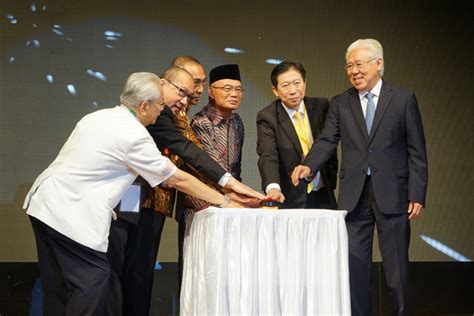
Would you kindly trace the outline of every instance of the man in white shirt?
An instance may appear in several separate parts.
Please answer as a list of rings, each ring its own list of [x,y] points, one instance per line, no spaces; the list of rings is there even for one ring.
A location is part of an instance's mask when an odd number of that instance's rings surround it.
[[[65,315],[89,315],[100,312],[106,298],[112,296],[116,299],[115,310],[107,312],[114,315],[121,315],[120,284],[111,273],[106,254],[110,224],[115,215],[113,210],[135,178],[140,175],[153,187],[163,182],[167,185],[207,200],[222,207],[238,205],[188,174],[179,170],[167,158],[162,156],[145,127],[155,122],[163,109],[161,79],[154,74],[141,72],[130,75],[121,94],[121,105],[114,108],[100,110],[86,116],[80,120],[54,161],[36,180],[26,198],[23,206],[30,217],[36,240],[44,300],[43,305],[44,314]]]

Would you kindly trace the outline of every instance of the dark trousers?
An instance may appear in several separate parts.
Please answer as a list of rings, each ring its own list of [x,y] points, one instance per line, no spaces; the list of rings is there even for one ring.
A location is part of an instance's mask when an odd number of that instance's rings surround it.
[[[32,225],[36,241],[39,265],[43,294],[43,315],[121,315],[120,301],[121,295],[119,282],[111,272],[106,253],[97,251],[80,244],[63,235],[37,219],[30,216],[30,220]],[[110,310],[106,302],[110,300],[116,303]]]
[[[395,315],[408,315],[412,294],[408,266],[409,261],[408,254],[410,235],[410,227],[407,213],[397,214],[385,214],[381,212],[376,202],[370,177],[367,177],[360,199],[354,210],[348,213],[346,221],[349,243],[349,263],[352,315],[372,315],[371,288],[372,249],[374,229],[376,223],[380,249],[386,278]]]
[[[137,224],[131,222],[123,218],[119,218],[112,223],[109,239],[110,243],[108,256],[113,264],[113,269],[119,275],[121,283],[123,296],[123,315],[149,315],[153,284],[156,258],[158,253],[161,235],[166,216],[151,209],[146,208],[142,208],[138,216],[138,220]]]
[[[337,204],[333,192],[328,191],[331,190],[328,186],[325,186],[316,191],[312,191],[307,197],[306,204],[306,209],[337,209]]]

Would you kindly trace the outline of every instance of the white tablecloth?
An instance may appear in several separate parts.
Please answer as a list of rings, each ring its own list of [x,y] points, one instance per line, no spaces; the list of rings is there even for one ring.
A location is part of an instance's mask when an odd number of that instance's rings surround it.
[[[350,303],[347,234],[344,218],[346,211],[292,209],[288,210],[244,209],[227,209],[209,208],[188,219],[184,248],[184,265],[180,304],[181,315],[350,315]]]

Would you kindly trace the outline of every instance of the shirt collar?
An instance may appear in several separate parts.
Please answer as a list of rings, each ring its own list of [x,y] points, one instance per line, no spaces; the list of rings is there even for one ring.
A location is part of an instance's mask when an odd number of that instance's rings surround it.
[[[360,91],[359,93],[359,97],[361,101],[369,92],[373,94],[375,96],[379,98],[383,80],[380,78],[376,85],[369,91]]]
[[[296,112],[299,112],[302,117],[304,117],[305,110],[304,106],[305,108],[304,100],[302,100],[300,104],[298,109],[296,110],[288,107],[283,103],[285,102],[281,102],[282,105],[288,114],[290,118],[294,118],[293,117]]]
[[[226,121],[227,119],[231,120],[234,115],[234,113],[230,113],[232,114],[228,117],[230,118],[226,118],[219,114],[215,107],[210,104],[208,104],[203,108],[203,112],[205,116],[206,115],[212,123],[213,125],[217,125],[223,121]]]
[[[122,104],[117,108],[121,108],[125,110],[136,119],[138,120],[137,115],[136,117],[136,112],[128,107]]]

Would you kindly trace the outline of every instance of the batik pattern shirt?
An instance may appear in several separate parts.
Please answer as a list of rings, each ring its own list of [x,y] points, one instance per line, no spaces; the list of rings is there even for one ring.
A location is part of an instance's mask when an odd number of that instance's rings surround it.
[[[244,137],[244,128],[243,123],[240,117],[237,113],[232,113],[229,117],[225,118],[218,113],[212,105],[208,104],[192,118],[191,126],[202,147],[207,154],[235,178],[240,181],[242,149]],[[187,196],[187,202],[185,208],[185,213],[188,214],[208,207],[210,204],[202,200]]]

